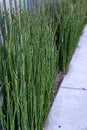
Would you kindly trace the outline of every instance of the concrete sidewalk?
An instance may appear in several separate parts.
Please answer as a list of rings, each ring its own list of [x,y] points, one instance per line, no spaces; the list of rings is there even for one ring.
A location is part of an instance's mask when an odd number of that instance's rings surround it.
[[[86,25],[83,31],[83,33],[79,40],[78,45],[72,59],[70,63],[68,72],[65,76],[63,81],[60,87],[60,89],[55,99],[52,107],[47,120],[46,125],[44,129],[45,130],[81,130],[87,130],[87,25]]]

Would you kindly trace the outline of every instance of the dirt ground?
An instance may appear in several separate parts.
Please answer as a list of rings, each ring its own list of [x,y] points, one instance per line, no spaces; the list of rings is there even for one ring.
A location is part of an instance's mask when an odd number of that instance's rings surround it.
[[[51,107],[52,105],[58,91],[62,81],[64,77],[64,73],[61,71],[59,71],[56,76],[56,77],[53,89],[52,90],[51,103]]]

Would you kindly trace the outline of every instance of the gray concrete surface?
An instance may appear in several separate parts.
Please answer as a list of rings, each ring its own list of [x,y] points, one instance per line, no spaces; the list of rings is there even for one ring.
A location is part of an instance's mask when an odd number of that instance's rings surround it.
[[[78,45],[70,63],[68,72],[65,76],[63,81],[60,87],[60,88],[59,92],[58,92],[53,104],[46,122],[44,130],[80,130],[87,130],[87,25],[86,25],[83,31],[82,35],[79,40]]]

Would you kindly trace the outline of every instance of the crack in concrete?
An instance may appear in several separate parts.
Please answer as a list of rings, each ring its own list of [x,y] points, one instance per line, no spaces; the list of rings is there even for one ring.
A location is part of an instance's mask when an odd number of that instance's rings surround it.
[[[64,89],[69,89],[78,90],[82,90],[87,91],[87,89],[85,88],[79,88],[67,87],[60,87]]]

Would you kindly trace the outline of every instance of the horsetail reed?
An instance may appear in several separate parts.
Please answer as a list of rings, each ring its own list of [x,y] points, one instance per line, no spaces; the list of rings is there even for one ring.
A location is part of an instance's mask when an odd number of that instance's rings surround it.
[[[3,113],[1,113],[0,120],[2,124],[3,130],[43,130],[43,125],[45,121],[49,111],[51,102],[50,101],[55,78],[56,74],[56,67],[59,70],[65,71],[68,64],[70,60],[72,54],[76,46],[77,41],[80,34],[86,18],[87,11],[86,0],[83,1],[79,0],[78,1],[72,0],[67,0],[55,1],[48,3],[40,3],[36,5],[37,8],[30,9],[29,1],[22,0],[24,1],[19,0],[18,3],[14,0],[14,7],[11,0],[9,1],[10,5],[8,10],[4,0],[4,6],[0,10],[0,28],[1,32],[0,47],[0,65],[2,68],[0,71],[2,80],[2,84],[1,88],[3,93]]]
[[[51,28],[51,18],[49,22],[47,17],[45,17],[44,5],[42,10],[39,6],[38,14],[37,15],[35,11],[30,14],[26,12],[20,12],[16,15],[11,16],[11,24],[10,26],[10,21],[9,14],[7,14],[7,19],[8,23],[7,25],[9,33],[5,34],[5,27],[3,24],[2,29],[2,30],[4,38],[4,52],[5,57],[3,60],[4,63],[2,85],[2,91],[4,94],[4,111],[3,120],[2,124],[4,129],[10,129],[8,130],[19,129],[29,129],[33,130],[34,129],[41,130],[43,127],[43,123],[46,117],[50,107],[50,100],[51,92],[53,81],[53,79],[55,75],[55,62],[56,58],[54,42],[53,36],[53,32]],[[3,21],[5,20],[3,16]],[[27,20],[28,17],[28,22]]]

